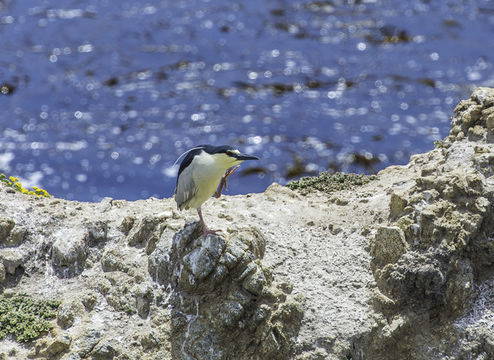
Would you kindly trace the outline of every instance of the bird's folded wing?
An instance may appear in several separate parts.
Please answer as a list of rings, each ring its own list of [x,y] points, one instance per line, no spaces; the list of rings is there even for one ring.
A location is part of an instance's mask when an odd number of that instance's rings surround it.
[[[189,173],[191,171],[187,168],[180,174],[178,179],[177,184],[175,191],[175,198],[177,205],[179,209],[188,209],[190,200],[196,195],[198,190],[196,185]]]

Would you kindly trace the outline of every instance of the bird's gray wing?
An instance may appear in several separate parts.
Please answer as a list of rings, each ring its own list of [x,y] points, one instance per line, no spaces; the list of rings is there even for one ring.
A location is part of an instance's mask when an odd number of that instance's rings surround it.
[[[197,187],[192,177],[192,171],[190,167],[188,167],[181,172],[179,176],[177,181],[177,185],[175,191],[175,198],[177,206],[180,210],[189,208],[188,204],[193,198],[197,193]]]

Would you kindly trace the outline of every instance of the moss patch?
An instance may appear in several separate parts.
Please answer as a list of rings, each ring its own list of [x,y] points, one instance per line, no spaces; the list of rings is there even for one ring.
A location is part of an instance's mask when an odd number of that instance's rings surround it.
[[[322,172],[319,176],[311,177],[303,177],[298,180],[289,182],[286,186],[292,190],[296,190],[305,195],[316,190],[327,193],[330,193],[336,191],[350,189],[356,186],[365,184],[378,177],[374,175],[354,174],[337,173],[331,174],[327,172]]]
[[[60,304],[59,301],[36,300],[25,294],[18,294],[11,297],[6,297],[0,294],[0,339],[4,339],[6,335],[10,334],[14,335],[19,342],[28,342],[38,337],[43,333],[48,331],[52,328],[52,324],[48,321],[56,317],[56,311]]]
[[[41,197],[50,197],[51,195],[45,190],[37,187],[33,187],[33,190],[31,190],[24,188],[18,178],[11,176],[7,178],[6,174],[1,173],[0,176],[0,181],[17,191],[22,192],[20,193],[31,195],[35,195]]]

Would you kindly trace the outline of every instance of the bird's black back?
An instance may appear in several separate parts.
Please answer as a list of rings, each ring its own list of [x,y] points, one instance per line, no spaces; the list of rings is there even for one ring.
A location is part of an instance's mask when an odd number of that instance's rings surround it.
[[[177,185],[178,183],[178,179],[180,175],[185,168],[190,165],[194,157],[198,155],[203,151],[207,152],[208,154],[227,153],[225,152],[232,149],[232,147],[227,145],[218,146],[208,145],[200,145],[196,147],[195,146],[194,150],[189,151],[185,157],[182,161],[180,165],[177,177]]]

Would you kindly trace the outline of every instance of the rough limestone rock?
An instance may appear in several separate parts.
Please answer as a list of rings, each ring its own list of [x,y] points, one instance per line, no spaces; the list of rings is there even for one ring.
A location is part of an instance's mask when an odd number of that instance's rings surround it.
[[[399,318],[399,326],[387,326],[386,336],[376,336],[363,346],[375,349],[377,358],[401,357],[405,354],[415,359],[441,359],[445,358],[462,359],[468,351],[473,358],[494,358],[494,348],[485,344],[493,342],[492,333],[486,338],[476,343],[471,339],[477,337],[476,333],[461,324],[470,316],[471,302],[478,294],[478,286],[491,277],[494,266],[494,180],[493,173],[494,139],[490,123],[494,108],[494,90],[480,87],[472,95],[471,99],[462,101],[456,108],[453,116],[451,133],[440,145],[438,149],[426,154],[414,156],[407,167],[421,170],[413,185],[401,190],[401,196],[392,195],[390,201],[390,218],[403,232],[408,247],[406,252],[394,258],[391,266],[375,257],[374,263],[378,264],[375,275],[380,295],[387,299],[382,307],[384,316]],[[382,237],[381,245],[388,248],[389,239]],[[408,338],[407,342],[395,342],[399,338]],[[469,343],[467,352],[461,343]]]
[[[14,220],[8,217],[0,217],[0,246],[6,246],[11,247],[16,246],[23,242],[27,234],[27,232],[25,228],[21,226],[16,226]]]
[[[172,347],[180,349],[186,358],[203,359],[285,359],[294,353],[295,341],[302,320],[304,299],[302,295],[291,295],[292,287],[289,283],[274,283],[270,272],[262,266],[260,261],[265,251],[266,240],[260,231],[253,229],[241,230],[232,234],[227,242],[223,237],[208,235],[204,240],[200,224],[196,222],[189,224],[181,231],[174,236],[170,249],[162,249],[150,262],[149,272],[158,281],[165,279],[163,285],[171,289],[170,299],[172,322]],[[157,276],[160,272],[168,275]],[[161,256],[166,252],[168,257]]]
[[[393,264],[407,251],[408,247],[403,230],[396,226],[382,226],[378,228],[375,236],[370,243],[371,250],[370,252],[373,257],[373,262],[376,266],[383,267],[388,264]]]
[[[0,283],[3,283],[5,281],[6,275],[6,270],[4,265],[2,264],[4,263],[0,263]]]
[[[70,347],[71,343],[71,338],[67,333],[61,332],[55,330],[51,335],[36,341],[34,348],[29,354],[29,358],[49,358],[47,359],[57,358],[58,356],[67,352]]]
[[[6,243],[8,238],[10,234],[15,225],[15,223],[11,218],[7,217],[1,217],[0,220],[0,242],[5,243]]]
[[[11,336],[0,341],[0,358],[5,359],[292,359],[297,360],[494,359],[494,155],[494,89],[480,88],[457,106],[452,117],[450,134],[430,152],[412,156],[407,166],[392,166],[378,173],[377,179],[351,189],[326,193],[304,191],[304,195],[274,183],[263,193],[212,199],[202,209],[210,227],[223,230],[216,236],[201,236],[195,212],[177,212],[173,199],[150,199],[132,202],[107,198],[98,203],[85,203],[22,195],[0,185],[0,291],[6,294],[26,293],[32,297],[62,301],[52,330],[28,344],[19,344]]]
[[[87,233],[82,230],[65,228],[60,230],[53,234],[52,257],[53,265],[59,275],[63,277],[70,277],[79,274],[84,270],[85,262],[87,255]]]

